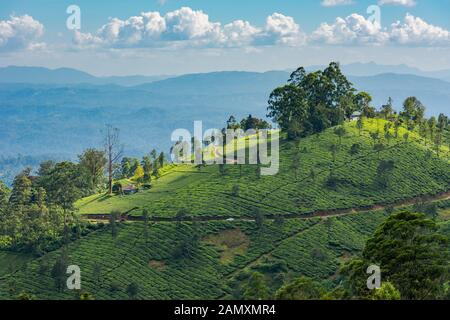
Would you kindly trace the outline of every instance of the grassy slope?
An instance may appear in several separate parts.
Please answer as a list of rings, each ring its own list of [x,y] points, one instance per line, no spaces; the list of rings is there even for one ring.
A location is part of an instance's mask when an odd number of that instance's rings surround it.
[[[384,120],[366,120],[364,135],[359,135],[354,123],[346,124],[347,134],[344,138],[335,164],[328,149],[331,143],[336,143],[338,139],[331,129],[320,135],[306,138],[300,141],[301,163],[297,181],[290,168],[296,142],[285,142],[281,143],[280,170],[279,175],[257,178],[255,166],[243,166],[241,178],[238,166],[227,166],[227,172],[225,176],[220,175],[216,166],[207,167],[200,172],[189,166],[173,167],[165,176],[155,183],[154,189],[129,196],[113,196],[95,195],[77,202],[80,213],[108,213],[115,208],[124,212],[135,207],[148,208],[151,214],[157,216],[174,216],[179,209],[188,208],[195,215],[238,217],[251,214],[255,207],[260,207],[263,212],[274,213],[306,213],[318,210],[359,207],[382,203],[387,203],[427,194],[432,195],[449,189],[450,174],[448,158],[440,160],[435,157],[428,160],[425,156],[427,148],[421,143],[418,134],[410,133],[410,143],[405,143],[402,138],[392,140],[390,146],[380,153],[380,159],[395,160],[396,167],[390,188],[380,190],[373,183],[378,163],[378,155],[374,152],[369,133],[384,127]],[[335,175],[342,181],[336,190],[325,189],[324,184],[331,168],[335,168]],[[360,155],[352,156],[348,152],[353,143],[360,143],[362,147]],[[233,185],[240,185],[239,198],[230,195]],[[312,168],[317,175],[313,182],[309,177]],[[443,154],[448,157],[448,149],[443,146]],[[406,131],[401,128],[399,138]],[[137,210],[133,214],[140,214],[142,210]]]
[[[121,223],[118,238],[114,240],[107,228],[90,234],[86,237],[70,244],[68,252],[71,264],[80,265],[82,273],[82,289],[94,294],[98,299],[122,299],[127,297],[125,289],[133,280],[140,285],[139,298],[150,299],[202,299],[239,297],[242,283],[250,269],[265,273],[273,292],[285,281],[300,275],[315,277],[328,284],[332,283],[340,263],[361,250],[367,238],[386,217],[385,211],[375,211],[328,218],[314,218],[306,220],[287,220],[281,227],[268,220],[260,231],[252,221],[220,221],[198,223],[197,228],[201,236],[200,246],[191,259],[173,260],[172,253],[182,235],[191,233],[193,224],[184,224],[180,228],[174,223],[151,224],[148,242],[143,238],[143,222]],[[332,164],[331,155],[326,150],[330,143],[338,140],[331,130],[316,137],[301,140],[301,148],[307,147],[307,152],[302,155],[302,168],[297,182],[289,171],[294,143],[282,143],[281,171],[278,176],[256,179],[254,167],[246,166],[240,179],[238,167],[229,168],[227,175],[221,177],[216,167],[209,167],[200,173],[188,166],[170,168],[165,176],[156,183],[154,189],[130,197],[111,197],[100,199],[94,196],[79,202],[81,213],[109,212],[113,207],[125,211],[136,206],[149,208],[154,215],[173,216],[180,207],[189,207],[192,214],[207,215],[234,216],[250,214],[254,206],[259,206],[268,213],[307,212],[312,210],[359,206],[393,201],[448,190],[449,164],[447,159],[425,158],[425,146],[415,143],[391,142],[392,148],[381,153],[381,158],[396,160],[396,168],[391,189],[378,191],[371,184],[379,157],[373,153],[367,130],[361,138],[352,124],[347,124],[348,133],[335,166],[336,175],[348,181],[334,190],[325,189],[324,181]],[[8,299],[10,288],[14,288],[16,294],[22,291],[34,293],[40,298],[74,298],[75,294],[69,291],[56,292],[48,269],[42,268],[44,264],[52,265],[59,254],[59,250],[28,263],[25,269],[0,281],[0,297]],[[245,245],[237,248],[227,248],[227,233],[240,234]],[[354,142],[361,142],[363,149],[361,158],[350,156],[347,151]],[[240,184],[241,190],[239,199],[226,195],[234,184]],[[443,231],[448,229],[446,208],[441,210]],[[313,166],[318,174],[315,181],[305,179]],[[93,271],[96,264],[101,265],[100,280],[96,280]],[[368,130],[376,130],[377,122],[365,124]],[[117,287],[116,291],[110,290],[113,284]],[[384,124],[380,119],[378,125],[382,128]]]

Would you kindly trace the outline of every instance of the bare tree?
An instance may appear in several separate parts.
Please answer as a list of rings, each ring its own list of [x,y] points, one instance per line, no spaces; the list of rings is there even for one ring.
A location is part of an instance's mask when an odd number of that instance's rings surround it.
[[[110,125],[106,125],[105,143],[105,151],[107,156],[108,164],[107,162],[108,178],[108,190],[109,194],[112,194],[113,175],[114,171],[115,164],[119,161],[123,154],[123,148],[120,144],[119,137],[119,129],[114,128]]]

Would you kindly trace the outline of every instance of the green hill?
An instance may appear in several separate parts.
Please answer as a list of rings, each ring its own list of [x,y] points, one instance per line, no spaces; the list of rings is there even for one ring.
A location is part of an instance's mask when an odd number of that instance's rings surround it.
[[[397,139],[388,142],[380,138],[385,147],[383,151],[375,152],[370,134],[378,130],[383,131],[385,121],[380,119],[367,119],[360,137],[355,121],[345,124],[346,133],[340,146],[339,141],[332,128],[320,134],[303,139],[299,142],[285,141],[280,145],[280,171],[276,176],[258,176],[254,165],[226,166],[226,174],[221,174],[216,166],[210,166],[200,171],[190,166],[176,166],[168,169],[160,180],[155,182],[153,189],[129,196],[114,196],[96,195],[83,199],[77,203],[80,214],[107,214],[116,209],[125,212],[137,207],[131,214],[140,215],[143,209],[147,208],[152,216],[163,217],[174,217],[180,209],[187,208],[192,215],[210,217],[231,217],[252,216],[254,210],[257,206],[263,213],[292,215],[299,214],[310,214],[317,211],[367,207],[379,204],[387,204],[426,195],[435,195],[448,190],[450,178],[448,155],[448,148],[443,146],[440,159],[426,147],[418,134],[410,131],[408,143],[403,139],[406,129],[400,128]],[[376,182],[377,170],[380,160],[394,160],[394,167],[388,187],[380,188]],[[292,167],[295,152],[299,152],[299,167],[296,178]],[[329,149],[331,144],[338,144],[338,149],[333,162],[333,156]],[[350,151],[355,144],[359,144],[359,153],[351,155]],[[334,177],[332,186],[326,186],[331,171]],[[232,195],[232,190],[235,185],[239,186],[239,194]]]
[[[345,124],[346,133],[341,143],[333,128],[320,134],[297,141],[283,141],[281,145],[281,165],[279,175],[258,177],[255,166],[227,166],[225,174],[220,173],[216,165],[199,170],[188,165],[167,167],[152,189],[128,196],[114,196],[96,195],[80,200],[77,204],[80,215],[93,214],[107,214],[113,210],[128,211],[135,217],[139,217],[144,209],[148,209],[151,217],[148,228],[143,221],[129,221],[118,224],[117,237],[112,236],[111,228],[107,226],[69,244],[67,250],[67,263],[80,266],[82,277],[82,291],[91,293],[98,299],[127,299],[127,287],[134,282],[139,286],[137,297],[145,299],[195,299],[242,298],[243,285],[253,269],[265,275],[272,293],[284,283],[301,275],[312,277],[331,288],[336,283],[336,271],[342,263],[362,250],[367,239],[391,211],[384,208],[409,204],[419,197],[426,200],[448,198],[450,171],[447,147],[442,147],[439,158],[415,132],[409,132],[409,140],[404,140],[405,129],[400,129],[398,137],[389,142],[381,138],[385,148],[377,153],[369,133],[384,128],[384,119],[366,120],[360,136],[354,122]],[[69,290],[57,291],[51,272],[56,260],[64,252],[60,249],[36,259],[29,257],[16,257],[22,264],[29,260],[25,267],[0,271],[0,298],[11,298],[24,291],[43,299],[76,298],[79,294]],[[382,160],[394,162],[387,185],[380,186],[378,165]],[[207,218],[212,221],[175,222],[176,215],[182,209],[186,209],[189,217]],[[448,201],[443,201],[440,220],[444,233],[448,228]],[[292,164],[296,151],[300,150],[300,164],[297,174],[293,173]],[[332,143],[339,146],[335,159],[329,150]],[[0,266],[12,257],[0,255]],[[175,221],[157,222],[159,217]],[[239,185],[239,192],[231,192],[235,185]],[[350,149],[359,149],[351,155]],[[262,214],[272,219],[262,219]]]

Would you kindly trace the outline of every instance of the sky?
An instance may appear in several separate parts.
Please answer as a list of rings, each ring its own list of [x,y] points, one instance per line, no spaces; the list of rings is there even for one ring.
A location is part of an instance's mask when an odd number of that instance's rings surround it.
[[[223,0],[135,0],[131,1],[107,0],[1,0],[0,5],[0,66],[16,65],[41,66],[52,68],[67,67],[76,68],[99,76],[140,74],[147,75],[165,75],[228,70],[260,71],[293,69],[298,66],[322,65],[334,60],[344,64],[373,61],[380,64],[406,64],[426,70],[450,69],[450,0]],[[76,9],[67,10],[75,4]]]

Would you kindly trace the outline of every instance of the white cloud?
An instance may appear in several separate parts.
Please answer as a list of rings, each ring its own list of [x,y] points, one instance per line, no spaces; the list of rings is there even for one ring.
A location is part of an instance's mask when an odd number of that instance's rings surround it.
[[[319,28],[315,30],[309,38],[310,42],[323,43],[333,45],[381,45],[385,44],[396,45],[435,46],[446,46],[450,45],[450,31],[440,27],[429,24],[419,17],[415,17],[410,14],[406,15],[403,22],[398,21],[392,24],[389,29],[382,28],[379,23],[370,21],[362,16],[357,14],[353,14],[345,18],[338,17],[333,24],[322,23]]]
[[[293,18],[279,13],[275,13],[266,18],[266,24],[264,38],[271,43],[288,45],[292,46],[299,45],[304,43],[305,38],[298,25]]]
[[[310,38],[311,41],[334,45],[357,44],[364,44],[379,45],[384,43],[388,40],[389,36],[381,27],[380,24],[375,21],[370,21],[358,14],[353,14],[345,18],[338,17],[333,24],[322,23],[318,29],[314,31]]]
[[[450,45],[450,31],[447,30],[440,27],[429,24],[419,17],[415,17],[410,14],[407,14],[403,23],[399,22],[399,21],[391,25],[391,40],[399,44],[414,45],[431,45],[446,46]]]
[[[321,5],[325,7],[332,7],[337,6],[348,5],[353,4],[353,1],[351,0],[322,0]]]
[[[379,0],[378,3],[380,5],[397,5],[401,6],[412,7],[416,5],[416,1],[414,0]]]
[[[383,28],[377,21],[355,13],[343,18],[339,17],[332,23],[323,23],[311,34],[307,37],[293,18],[279,13],[274,13],[267,17],[265,25],[261,27],[253,26],[250,22],[243,20],[236,20],[224,25],[219,22],[210,21],[209,16],[202,11],[184,7],[163,15],[158,12],[146,12],[139,15],[130,17],[125,20],[114,18],[104,25],[95,34],[75,32],[73,40],[78,47],[131,48],[167,48],[196,47],[223,48],[276,45],[281,46],[301,46],[307,43],[314,43],[332,45],[362,45],[375,46],[386,45],[447,46],[450,42],[450,32],[440,27],[434,26],[417,17],[407,14],[403,22],[396,22],[388,28]]]
[[[74,36],[74,43],[80,47],[94,47],[98,46],[118,48],[139,47],[191,46],[196,47],[202,46],[213,47],[235,47],[253,45],[268,45],[272,44],[293,45],[300,45],[304,38],[297,23],[290,17],[275,13],[267,18],[266,25],[262,28],[255,27],[247,21],[239,20],[223,25],[219,22],[212,22],[207,14],[202,11],[195,11],[188,7],[184,7],[177,10],[170,12],[163,16],[158,12],[148,12],[123,20],[116,18],[112,19],[94,34],[76,32]]]
[[[24,15],[22,16],[11,16],[9,20],[0,20],[0,51],[11,51],[25,49],[33,50],[39,48],[41,48],[45,45],[36,41],[44,34],[44,26],[39,21],[35,20],[29,15]]]

